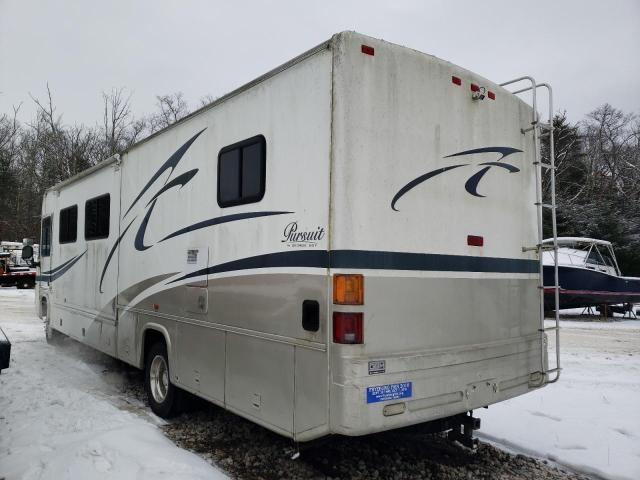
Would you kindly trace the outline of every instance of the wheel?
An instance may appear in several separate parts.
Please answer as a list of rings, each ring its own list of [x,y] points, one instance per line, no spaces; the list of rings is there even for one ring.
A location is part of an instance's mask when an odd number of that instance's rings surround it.
[[[146,357],[145,366],[145,388],[149,404],[153,412],[163,418],[168,418],[177,413],[177,406],[179,399],[180,392],[178,388],[171,384],[168,358],[166,346],[164,342],[156,342],[149,350]]]
[[[19,282],[16,285],[18,289],[27,289],[34,288],[35,286],[33,283],[28,280],[23,280]]]

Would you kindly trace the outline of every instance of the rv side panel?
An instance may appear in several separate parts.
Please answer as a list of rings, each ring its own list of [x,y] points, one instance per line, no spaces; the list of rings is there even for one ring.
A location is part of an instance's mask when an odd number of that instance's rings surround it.
[[[135,147],[122,158],[122,237],[118,250],[119,288],[118,356],[124,360],[142,367],[145,333],[149,328],[162,332],[168,344],[172,382],[286,435],[293,436],[298,432],[327,425],[327,258],[332,55],[324,49],[279,73]],[[225,201],[219,190],[220,159],[254,147],[266,149],[264,189],[245,199]],[[317,325],[305,328],[302,319],[304,301],[316,302],[319,318]],[[238,187],[221,177],[222,188],[233,196]]]
[[[115,300],[117,284],[117,270],[113,269],[102,278],[103,267],[106,263],[112,247],[119,235],[119,201],[120,173],[118,164],[114,163],[57,190],[48,192],[47,197],[55,197],[55,207],[48,212],[52,219],[51,256],[41,266],[41,281],[51,284],[49,300],[50,321],[53,328],[112,355],[116,354],[115,333],[116,318],[115,309]]]

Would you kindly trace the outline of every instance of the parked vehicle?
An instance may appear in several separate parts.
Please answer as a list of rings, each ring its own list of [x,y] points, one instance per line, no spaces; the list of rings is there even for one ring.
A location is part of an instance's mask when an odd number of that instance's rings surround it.
[[[558,266],[560,303],[559,308],[574,308],[594,306],[640,303],[640,278],[623,276],[618,266],[612,244],[607,241],[589,238],[577,237],[558,237],[557,241],[559,246],[558,253]],[[553,252],[548,251],[543,253],[544,261],[544,275],[545,285],[553,285]],[[549,311],[554,308],[553,288],[545,288],[545,306]],[[553,244],[553,239],[545,239],[545,245]],[[628,306],[623,311],[628,311],[632,308]]]
[[[540,185],[537,140],[542,127],[533,108],[500,85],[438,58],[352,32],[345,31],[119,154],[48,190],[43,200],[37,307],[50,335],[60,332],[147,371],[145,382],[152,410],[163,417],[174,413],[181,390],[192,393],[300,442],[331,434],[359,435],[437,420],[448,428],[463,425],[466,433],[479,425],[464,413],[531,391],[557,379],[559,369],[548,369],[541,311],[542,292],[539,259],[536,196]],[[541,85],[525,76],[534,91]]]
[[[35,288],[36,271],[26,266],[16,266],[12,260],[10,252],[0,252],[0,287],[10,287],[15,286],[20,289]]]

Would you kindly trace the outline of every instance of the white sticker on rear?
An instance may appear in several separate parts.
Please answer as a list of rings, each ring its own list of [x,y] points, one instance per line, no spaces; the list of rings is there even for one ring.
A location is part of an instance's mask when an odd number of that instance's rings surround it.
[[[384,360],[374,360],[368,362],[368,374],[370,375],[381,374],[386,372],[386,361]]]

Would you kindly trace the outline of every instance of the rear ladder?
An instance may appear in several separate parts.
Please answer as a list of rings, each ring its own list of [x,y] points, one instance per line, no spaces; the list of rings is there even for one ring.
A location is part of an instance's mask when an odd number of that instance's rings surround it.
[[[558,253],[556,211],[555,178],[555,161],[553,115],[553,95],[551,86],[546,83],[537,83],[531,76],[523,76],[499,85],[503,87],[525,81],[530,83],[530,85],[510,93],[517,94],[531,91],[533,112],[532,116],[531,127],[520,130],[524,136],[532,132],[534,144],[534,162],[536,181],[536,199],[538,243],[531,247],[523,247],[523,251],[535,250],[538,254],[539,264],[539,281],[538,286],[540,298],[540,324],[539,331],[541,335],[541,356],[543,379],[543,383],[554,383],[559,379],[561,370],[560,363],[559,287],[558,274]],[[544,289],[554,289],[554,298],[555,326],[545,328]],[[544,286],[543,251],[550,249],[554,251],[554,284],[550,286]],[[536,96],[538,88],[546,88],[548,93],[548,123],[540,122],[537,111],[537,101]],[[544,360],[547,353],[546,337],[545,333],[549,331],[555,331],[555,348],[556,364],[555,368],[548,368]],[[543,245],[543,212],[545,208],[550,210],[552,221],[552,234],[553,242],[551,246]],[[543,169],[548,170],[550,177],[550,203],[543,203],[543,192],[542,185]],[[542,162],[540,150],[540,139],[548,136],[549,144],[549,162]],[[554,379],[550,378],[551,374],[555,374]]]

